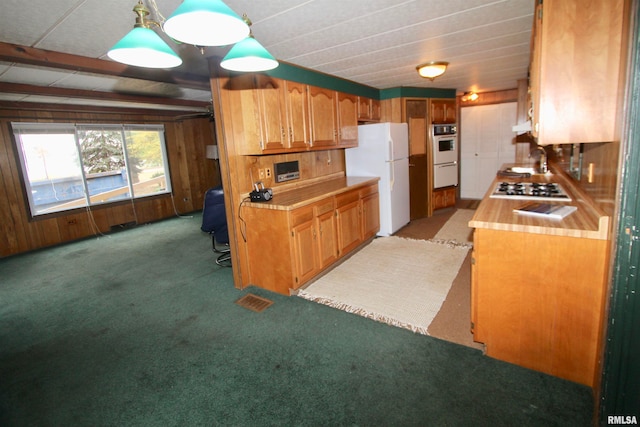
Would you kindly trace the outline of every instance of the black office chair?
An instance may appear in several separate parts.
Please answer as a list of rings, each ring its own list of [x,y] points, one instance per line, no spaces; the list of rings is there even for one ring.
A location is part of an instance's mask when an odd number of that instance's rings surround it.
[[[210,234],[212,241],[212,248],[215,253],[219,254],[215,261],[217,265],[231,267],[231,257],[229,243],[229,238],[224,201],[224,195],[222,187],[220,186],[209,189],[205,194],[201,230]]]

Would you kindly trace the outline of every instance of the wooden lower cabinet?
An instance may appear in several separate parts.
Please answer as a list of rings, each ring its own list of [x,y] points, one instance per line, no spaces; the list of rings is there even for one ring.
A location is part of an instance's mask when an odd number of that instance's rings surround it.
[[[374,237],[380,229],[380,207],[379,194],[376,187],[369,187],[361,192],[362,214],[363,237],[362,235],[363,240]]]
[[[435,210],[455,206],[456,202],[456,187],[449,187],[447,188],[439,189],[432,191],[432,209]]]
[[[379,199],[377,183],[345,192],[292,210],[250,206],[242,207],[242,214],[246,227],[246,245],[250,268],[250,281],[253,285],[288,295],[291,289],[296,289],[311,280],[321,272],[374,236],[379,231]]]
[[[336,221],[338,241],[338,250],[341,255],[348,253],[359,245],[362,240],[361,211],[360,193],[356,191],[352,191],[341,195],[336,196]]]
[[[471,317],[474,340],[485,344],[488,356],[593,387],[597,380],[606,288],[606,267],[608,263],[608,242],[603,240],[476,228],[474,232],[474,247],[472,257],[472,298]]]

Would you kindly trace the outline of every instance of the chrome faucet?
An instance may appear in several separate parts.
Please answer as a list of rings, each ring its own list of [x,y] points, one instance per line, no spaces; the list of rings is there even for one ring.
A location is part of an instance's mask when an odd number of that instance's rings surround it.
[[[540,146],[539,146],[530,152],[530,156],[529,157],[535,152],[540,152],[539,167],[539,172],[543,174],[547,173],[548,171],[548,167],[547,156],[546,152],[544,148]]]

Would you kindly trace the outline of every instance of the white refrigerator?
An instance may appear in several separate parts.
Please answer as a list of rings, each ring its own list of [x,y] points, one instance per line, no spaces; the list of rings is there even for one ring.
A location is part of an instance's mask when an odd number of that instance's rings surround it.
[[[358,147],[350,148],[345,150],[346,169],[347,176],[376,176],[380,178],[379,184],[380,202],[380,227],[379,236],[389,236],[410,222],[409,182],[409,155],[408,128],[406,123],[379,123],[358,126]]]

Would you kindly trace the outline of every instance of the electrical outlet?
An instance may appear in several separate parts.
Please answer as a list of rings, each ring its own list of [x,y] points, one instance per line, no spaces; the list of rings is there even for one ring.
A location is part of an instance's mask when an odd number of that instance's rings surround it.
[[[261,168],[259,170],[258,168],[259,178],[261,180],[265,179],[265,169]]]
[[[271,168],[266,168],[264,169],[266,177],[267,178],[271,178],[272,174],[271,172]]]

